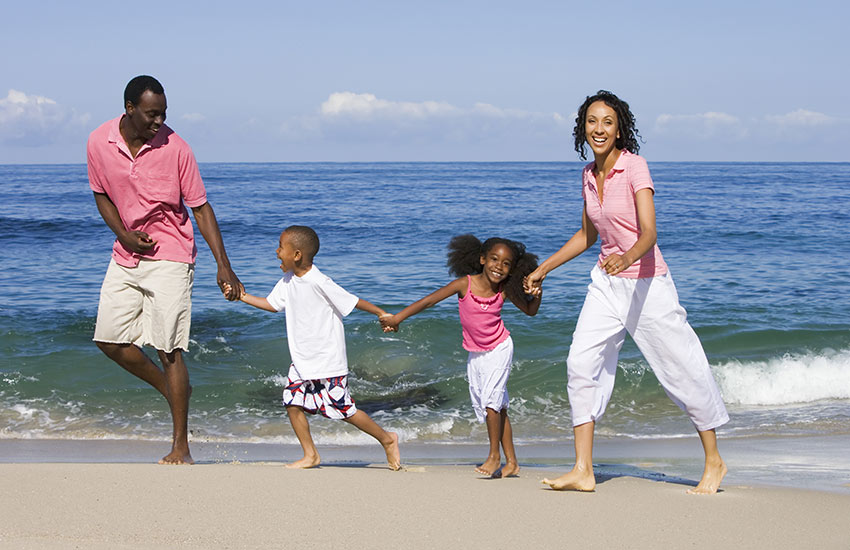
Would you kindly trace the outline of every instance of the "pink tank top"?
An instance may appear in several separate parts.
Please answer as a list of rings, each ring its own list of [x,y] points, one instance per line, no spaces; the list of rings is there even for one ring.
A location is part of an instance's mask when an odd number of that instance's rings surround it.
[[[510,334],[503,322],[500,314],[504,299],[501,292],[490,298],[484,298],[473,295],[471,287],[471,277],[468,275],[468,287],[465,296],[458,299],[463,338],[463,348],[468,351],[479,352],[492,350],[508,338]]]

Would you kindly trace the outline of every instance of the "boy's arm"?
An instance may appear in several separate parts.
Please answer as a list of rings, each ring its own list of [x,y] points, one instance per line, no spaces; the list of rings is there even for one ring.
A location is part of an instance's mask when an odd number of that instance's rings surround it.
[[[382,309],[367,301],[359,298],[355,308],[375,315],[381,317],[389,314]]]
[[[381,322],[385,329],[396,331],[401,322],[409,317],[418,313],[436,304],[453,295],[457,295],[466,289],[467,281],[467,277],[462,277],[455,280],[434,292],[406,307],[397,314],[381,318]]]
[[[535,295],[532,295],[532,300],[526,300],[522,297],[516,299],[511,296],[510,299],[513,304],[521,311],[527,315],[534,316],[538,312],[542,299],[542,288],[539,287],[539,293]]]

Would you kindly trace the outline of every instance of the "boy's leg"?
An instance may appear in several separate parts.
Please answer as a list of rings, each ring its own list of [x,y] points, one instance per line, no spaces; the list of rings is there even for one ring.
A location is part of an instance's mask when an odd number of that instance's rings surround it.
[[[507,409],[503,409],[500,413],[503,428],[502,430],[501,443],[504,453],[506,461],[505,465],[501,468],[501,477],[508,477],[517,476],[520,470],[512,438],[512,430]]]
[[[171,452],[160,460],[160,464],[194,464],[189,450],[187,425],[190,390],[188,370],[182,358],[182,351],[178,349],[168,353],[158,350],[158,354],[165,368],[165,377],[167,389],[167,397],[173,421],[173,436]]]
[[[311,435],[308,421],[303,409],[301,407],[293,405],[287,405],[286,408],[290,422],[301,445],[304,454],[303,458],[299,460],[286,465],[287,468],[296,468],[305,469],[318,466],[321,462],[319,454],[316,448]]]
[[[717,492],[723,478],[727,472],[727,468],[720,455],[717,447],[716,434],[714,429],[699,431],[698,432],[705,454],[705,463],[703,475],[698,485],[694,488],[687,491],[690,494],[713,494]]]
[[[476,467],[474,471],[486,476],[493,476],[500,468],[501,464],[500,445],[503,433],[503,419],[499,412],[489,407],[485,408],[486,416],[486,423],[489,441],[489,452],[486,460],[481,465]]]
[[[574,427],[576,460],[573,470],[553,480],[543,478],[542,482],[549,485],[552,489],[561,490],[594,491],[595,487],[595,479],[592,462],[593,439],[595,426],[595,422],[591,421]]]
[[[401,468],[400,453],[398,442],[398,435],[394,432],[388,432],[384,430],[376,423],[363,411],[357,410],[353,415],[344,419],[345,421],[378,440],[384,448],[387,458],[388,465],[390,469],[396,471]]]

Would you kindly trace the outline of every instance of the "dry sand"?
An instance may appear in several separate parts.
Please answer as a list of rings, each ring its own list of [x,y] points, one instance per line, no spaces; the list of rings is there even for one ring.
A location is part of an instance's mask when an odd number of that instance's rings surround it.
[[[687,496],[687,486],[675,481],[655,481],[624,476],[600,480],[595,493],[560,493],[549,490],[538,482],[553,471],[524,469],[520,478],[496,480],[478,478],[468,466],[414,466],[395,473],[380,465],[331,465],[307,471],[288,470],[276,463],[206,464],[184,467],[137,464],[33,463],[29,464],[0,464],[0,548],[61,548],[110,549],[175,548],[514,549],[580,548],[585,549],[700,548],[755,549],[815,548],[848,550],[850,544],[850,495],[791,489],[727,486],[718,496]]]

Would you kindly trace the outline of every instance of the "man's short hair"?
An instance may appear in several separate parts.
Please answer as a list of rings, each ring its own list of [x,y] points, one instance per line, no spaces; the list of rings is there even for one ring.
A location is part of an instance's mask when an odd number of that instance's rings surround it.
[[[293,225],[286,228],[284,231],[291,240],[293,246],[301,251],[307,261],[313,262],[312,260],[319,250],[320,242],[317,233],[311,228],[307,226],[297,225]]]
[[[130,80],[125,89],[124,94],[124,105],[129,102],[133,105],[138,105],[141,97],[145,91],[150,91],[155,94],[159,95],[164,94],[164,89],[160,83],[154,77],[146,75],[139,75]]]

